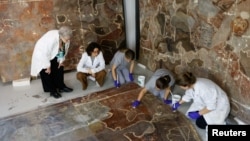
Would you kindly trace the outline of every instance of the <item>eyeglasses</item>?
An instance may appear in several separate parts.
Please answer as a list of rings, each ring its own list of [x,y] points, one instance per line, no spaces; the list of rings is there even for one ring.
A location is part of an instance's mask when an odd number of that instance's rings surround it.
[[[99,51],[100,50],[94,50],[93,53],[97,53],[98,55]]]

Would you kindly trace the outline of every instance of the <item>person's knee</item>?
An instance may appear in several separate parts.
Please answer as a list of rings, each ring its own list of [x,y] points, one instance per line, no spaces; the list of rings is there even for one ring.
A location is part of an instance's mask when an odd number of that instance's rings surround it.
[[[100,86],[103,86],[105,79],[106,75],[106,71],[105,70],[101,70],[103,71],[98,72],[96,78],[96,80]]]
[[[130,80],[129,76],[128,76],[124,78],[125,80],[124,79],[125,82],[123,83],[128,83],[132,81]]]
[[[120,84],[125,84],[126,82],[124,78],[120,78],[119,81]]]
[[[104,77],[106,76],[107,72],[105,70],[101,70],[103,71],[100,71],[100,75]]]
[[[106,77],[106,72],[107,71],[103,70],[99,72],[97,72],[95,77],[97,80],[102,79]]]
[[[198,127],[202,129],[206,129],[207,124],[203,116],[199,117],[196,121],[197,128]]]
[[[84,77],[87,77],[84,73],[80,72],[77,72],[76,76],[78,80],[81,79],[87,79]]]

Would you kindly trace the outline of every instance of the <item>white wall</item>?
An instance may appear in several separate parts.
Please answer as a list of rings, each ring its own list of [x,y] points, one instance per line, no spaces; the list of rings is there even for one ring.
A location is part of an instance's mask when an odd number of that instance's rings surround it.
[[[135,51],[136,51],[135,46],[136,48],[136,13],[135,9],[136,1],[134,0],[124,0],[124,6],[125,22],[126,34],[127,44],[129,48]]]

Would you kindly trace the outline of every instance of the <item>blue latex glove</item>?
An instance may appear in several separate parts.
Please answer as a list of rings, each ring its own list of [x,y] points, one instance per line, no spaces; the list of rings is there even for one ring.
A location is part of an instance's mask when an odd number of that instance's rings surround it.
[[[114,81],[114,85],[116,88],[120,87],[120,85],[119,81],[115,80]]]
[[[172,100],[169,100],[168,99],[164,100],[164,103],[167,104],[171,104],[172,102]]]
[[[180,105],[180,103],[178,102],[174,103],[172,106],[172,110],[175,111],[177,110]]]
[[[129,75],[130,81],[134,81],[134,79],[132,73],[129,73]]]
[[[135,108],[136,108],[140,105],[140,101],[136,100],[132,103],[132,107]]]
[[[196,119],[200,117],[201,115],[200,116],[199,111],[195,111],[193,112],[188,112],[188,116],[192,119]]]

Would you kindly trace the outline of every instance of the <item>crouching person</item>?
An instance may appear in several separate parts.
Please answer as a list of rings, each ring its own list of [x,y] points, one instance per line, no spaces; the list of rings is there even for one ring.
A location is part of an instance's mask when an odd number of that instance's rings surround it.
[[[169,94],[174,87],[175,79],[173,75],[173,73],[166,69],[162,69],[164,68],[156,70],[149,80],[146,84],[145,86],[140,92],[137,99],[132,103],[132,107],[135,108],[137,108],[140,104],[140,102],[144,95],[148,92],[149,92],[160,99],[166,104],[171,104],[172,102],[173,101],[169,100],[168,99]]]
[[[104,83],[106,75],[105,66],[105,62],[102,51],[101,52],[101,47],[98,43],[94,42],[91,42],[87,47],[85,52],[83,53],[81,58],[77,66],[77,72],[76,76],[79,81],[80,81],[82,85],[82,89],[85,90],[88,86],[88,78],[89,78],[95,81],[98,86],[102,87]]]
[[[227,123],[225,121],[230,111],[230,105],[229,100],[226,93],[215,83],[212,81],[206,78],[197,78],[190,72],[185,72],[181,74],[176,78],[176,85],[179,85],[184,91],[185,89],[185,94],[180,101],[174,104],[173,110],[176,110],[179,106],[185,102],[189,102],[192,100],[193,102],[187,112],[187,116],[191,119],[195,120],[197,126],[202,129],[206,129],[207,125],[216,124],[223,124]]]

